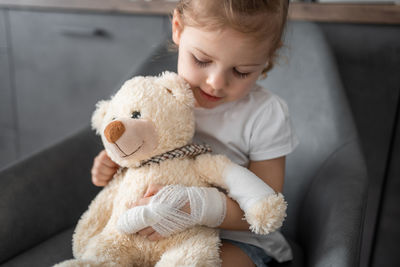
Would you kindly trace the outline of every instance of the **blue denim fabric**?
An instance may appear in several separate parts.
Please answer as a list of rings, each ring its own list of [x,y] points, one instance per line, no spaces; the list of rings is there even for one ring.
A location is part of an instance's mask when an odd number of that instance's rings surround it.
[[[261,248],[253,245],[240,242],[226,239],[222,239],[222,240],[230,243],[238,247],[245,252],[257,267],[268,267],[267,263],[271,261],[272,259],[273,258],[268,255],[267,255],[265,251]]]

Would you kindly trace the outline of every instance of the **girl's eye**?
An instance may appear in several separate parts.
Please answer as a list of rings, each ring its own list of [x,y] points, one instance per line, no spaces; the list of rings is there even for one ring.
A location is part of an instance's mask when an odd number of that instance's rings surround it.
[[[139,119],[141,117],[141,113],[138,111],[134,111],[133,113],[132,111],[131,118],[135,119]]]
[[[243,78],[249,77],[247,76],[251,73],[244,73],[240,72],[234,68],[234,70],[233,68],[234,75],[241,79],[245,79]]]
[[[210,63],[212,62],[208,61],[202,61],[197,58],[193,55],[192,54],[193,58],[193,59],[196,65],[198,65],[200,67],[205,67]]]

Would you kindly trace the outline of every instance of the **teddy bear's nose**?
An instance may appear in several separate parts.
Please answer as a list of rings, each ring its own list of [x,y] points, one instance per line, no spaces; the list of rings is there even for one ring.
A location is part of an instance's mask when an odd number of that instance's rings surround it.
[[[104,131],[104,133],[106,138],[110,143],[114,143],[121,137],[125,130],[124,124],[120,121],[114,121],[107,125],[107,126]]]

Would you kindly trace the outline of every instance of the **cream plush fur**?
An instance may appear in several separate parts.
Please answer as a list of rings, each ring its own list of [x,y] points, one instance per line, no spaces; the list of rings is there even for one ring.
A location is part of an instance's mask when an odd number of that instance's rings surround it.
[[[136,77],[127,81],[111,100],[99,102],[92,118],[92,126],[101,137],[107,151],[111,158],[124,168],[119,171],[111,182],[97,195],[79,221],[73,237],[73,254],[75,258],[61,263],[57,266],[200,266],[220,266],[219,250],[220,242],[217,230],[201,226],[197,226],[156,242],[152,242],[136,234],[125,235],[117,230],[117,220],[128,208],[128,204],[142,197],[150,183],[166,185],[171,184],[180,184],[186,186],[217,186],[228,191],[222,179],[222,173],[227,165],[232,164],[225,156],[204,154],[193,159],[183,158],[170,159],[157,164],[138,167],[142,161],[190,143],[194,133],[194,120],[193,111],[194,99],[187,83],[175,73],[166,72],[158,77]],[[280,227],[284,218],[286,206],[283,199],[273,195],[271,200],[260,201],[252,211],[246,214],[246,219],[251,222],[253,231],[267,233]],[[118,124],[120,128],[111,128],[110,123]]]

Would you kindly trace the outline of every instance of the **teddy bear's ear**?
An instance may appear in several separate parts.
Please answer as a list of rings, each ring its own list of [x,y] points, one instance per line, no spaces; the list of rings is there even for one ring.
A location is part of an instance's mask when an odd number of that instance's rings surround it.
[[[157,83],[161,85],[165,88],[165,90],[172,94],[179,102],[184,104],[190,107],[194,107],[194,97],[192,92],[190,89],[190,85],[181,77],[177,74],[173,72],[169,72],[167,71],[162,73],[158,78],[157,76],[156,83]]]
[[[109,106],[110,102],[108,99],[108,101],[102,100],[103,101],[99,101],[96,105],[96,109],[93,114],[92,117],[91,121],[92,129],[95,130],[96,130],[96,132],[99,136],[101,133],[101,129],[100,129],[104,118]]]

